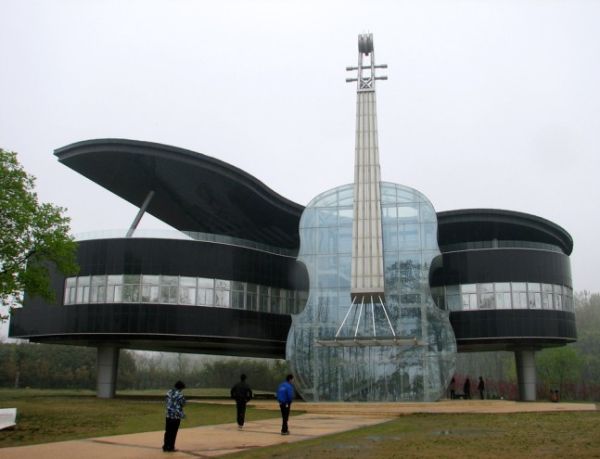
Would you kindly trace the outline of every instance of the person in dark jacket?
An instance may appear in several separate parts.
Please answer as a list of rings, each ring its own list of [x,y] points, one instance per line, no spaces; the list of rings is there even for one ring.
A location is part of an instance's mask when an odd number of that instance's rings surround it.
[[[480,375],[478,385],[478,390],[480,395],[480,399],[483,400],[484,398],[485,384],[483,379]]]
[[[237,419],[238,429],[242,431],[244,424],[245,420],[246,406],[247,402],[251,400],[253,396],[252,390],[246,382],[247,378],[245,374],[241,374],[240,381],[233,386],[231,390],[231,398],[235,399],[236,403],[237,413]]]
[[[276,397],[279,403],[282,416],[282,422],[281,435],[289,435],[288,425],[288,421],[292,403],[295,394],[293,384],[293,379],[294,379],[292,374],[288,374],[285,381],[280,384],[277,390]]]
[[[172,389],[169,390],[166,395],[166,423],[165,428],[164,441],[162,449],[166,452],[172,452],[177,451],[175,448],[175,443],[181,419],[185,418],[183,407],[186,402],[182,392],[186,385],[181,381],[177,381]]]
[[[452,377],[449,387],[450,395],[450,399],[452,400],[456,398],[456,382],[454,377]]]
[[[465,399],[469,399],[471,398],[470,389],[470,379],[467,377],[464,383],[463,388],[464,397]]]

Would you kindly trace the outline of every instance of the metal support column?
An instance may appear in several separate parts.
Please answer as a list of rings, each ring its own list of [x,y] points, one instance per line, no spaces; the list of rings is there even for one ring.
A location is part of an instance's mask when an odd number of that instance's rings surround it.
[[[114,398],[116,390],[116,386],[119,352],[119,348],[115,346],[107,345],[98,346],[97,353],[97,398]]]
[[[132,236],[140,221],[147,209],[153,197],[155,191],[150,191],[146,197],[139,210],[128,231],[126,235],[127,238],[133,237]]]
[[[519,399],[523,401],[536,401],[536,378],[535,355],[535,350],[529,349],[520,349],[515,351],[515,355],[519,395]]]

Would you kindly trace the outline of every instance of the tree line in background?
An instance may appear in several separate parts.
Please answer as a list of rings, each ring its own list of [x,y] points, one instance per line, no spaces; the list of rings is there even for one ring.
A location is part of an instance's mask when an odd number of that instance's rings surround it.
[[[170,388],[177,379],[184,380],[188,388],[228,388],[238,381],[241,373],[245,373],[252,385],[253,389],[273,392],[289,371],[286,362],[225,357],[219,358],[203,358],[192,355],[136,352],[121,350],[119,358],[117,385],[119,390],[131,389],[136,390]],[[48,388],[95,389],[96,381],[96,349],[72,346],[19,343],[0,343],[0,387],[29,388]]]
[[[158,389],[171,387],[174,381],[182,378],[188,387],[211,388],[228,388],[239,379],[240,372],[246,373],[254,389],[272,392],[289,371],[286,362],[226,357],[205,357],[183,354],[143,353],[122,350],[120,354],[118,380],[118,389]],[[583,292],[575,295],[575,300],[578,341],[567,346],[546,349],[536,353],[538,380],[538,396],[539,400],[548,399],[551,391],[558,390],[562,399],[585,400],[600,400],[600,294],[590,294]],[[19,344],[1,343],[0,348],[0,387],[65,388],[94,389],[96,381],[96,349],[57,345]],[[487,395],[491,398],[515,399],[518,395],[514,354],[509,352],[458,353],[456,371],[457,390],[461,392],[463,380],[467,377],[471,378],[472,387],[476,387],[478,377],[482,376],[486,382]]]

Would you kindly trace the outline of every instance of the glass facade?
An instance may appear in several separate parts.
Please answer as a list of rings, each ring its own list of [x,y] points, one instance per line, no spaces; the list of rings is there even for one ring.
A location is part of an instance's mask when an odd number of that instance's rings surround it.
[[[571,288],[566,286],[542,283],[520,282],[503,282],[501,283],[489,283],[467,284],[432,287],[431,291],[436,303],[440,308],[452,311],[463,311],[489,309],[531,309],[560,310],[574,312],[573,299],[573,292]]]
[[[307,267],[310,281],[310,290],[306,308],[294,317],[287,343],[286,356],[294,369],[297,387],[307,401],[330,400],[347,401],[358,400],[381,401],[437,400],[441,396],[454,371],[456,343],[447,312],[436,307],[429,288],[429,271],[432,260],[440,254],[437,244],[437,216],[432,206],[422,194],[410,188],[381,182],[381,195],[385,285],[385,304],[352,304],[350,298],[353,209],[353,185],[342,186],[321,194],[311,202],[302,215],[300,225],[301,244],[299,258]]]
[[[101,275],[70,277],[65,279],[64,304],[113,303],[151,303],[207,306],[238,309],[279,314],[297,314],[306,304],[307,292],[283,289],[249,283],[219,279],[158,275],[120,275]]]

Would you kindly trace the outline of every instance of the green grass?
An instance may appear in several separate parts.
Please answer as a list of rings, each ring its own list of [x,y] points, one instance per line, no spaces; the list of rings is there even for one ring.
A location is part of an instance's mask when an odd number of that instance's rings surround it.
[[[17,426],[14,430],[0,431],[0,447],[17,446],[65,440],[151,431],[159,431],[164,429],[164,391],[119,392],[116,399],[97,399],[93,391],[17,389],[0,389],[0,408],[16,407],[18,411]],[[235,422],[235,407],[227,405],[215,405],[203,403],[188,403],[185,408],[186,418],[182,423],[182,428]],[[280,415],[278,411],[254,410],[251,406],[248,410],[248,416],[256,420],[276,417]],[[191,389],[184,394],[190,399],[214,394],[214,390]]]
[[[501,458],[600,457],[600,412],[561,413],[493,414],[418,414],[402,416],[384,424],[305,441],[252,450],[227,456],[234,458],[281,458],[290,459],[309,458],[345,459],[350,458],[373,459],[396,458],[479,458],[486,457]]]
[[[329,459],[364,458],[468,458],[491,457],[497,458],[588,457],[600,457],[600,411],[571,413],[485,414],[434,414],[406,415],[380,425],[300,442],[250,450],[230,456],[237,458],[325,458]],[[13,389],[0,389],[0,407],[18,407],[18,424],[15,430],[0,432],[0,447],[16,446],[64,440],[150,431],[161,431],[164,427],[164,391],[119,392],[118,398],[109,400],[97,399],[92,391]],[[187,416],[181,427],[187,427],[234,422],[235,410],[232,405],[213,405],[200,402],[186,405]],[[227,391],[220,390],[186,389],[187,398],[214,396],[226,396]],[[278,417],[279,411],[266,411],[249,408],[248,416],[254,420]]]

